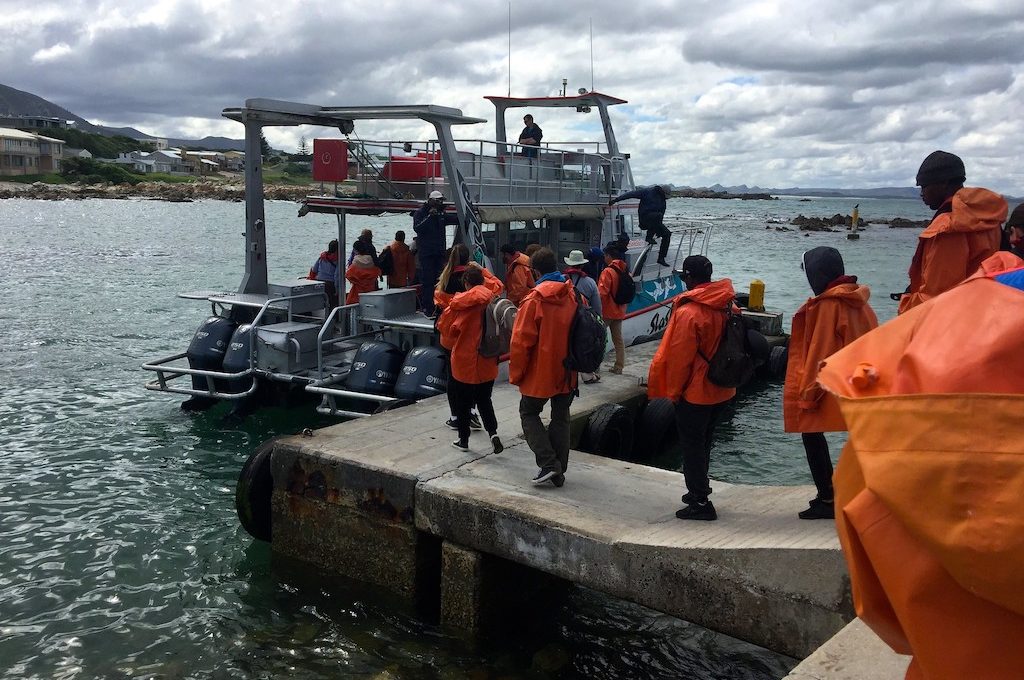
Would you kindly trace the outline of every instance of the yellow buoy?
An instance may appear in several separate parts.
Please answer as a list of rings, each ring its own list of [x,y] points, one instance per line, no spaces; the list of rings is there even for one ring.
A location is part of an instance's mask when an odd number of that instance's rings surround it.
[[[750,283],[749,290],[749,294],[748,309],[755,311],[763,311],[764,307],[764,303],[765,285],[763,281],[759,280],[755,280]]]

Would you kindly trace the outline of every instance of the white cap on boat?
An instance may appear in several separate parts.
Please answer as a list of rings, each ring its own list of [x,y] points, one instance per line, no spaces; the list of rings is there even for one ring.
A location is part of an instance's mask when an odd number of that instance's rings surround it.
[[[429,194],[428,198],[431,199],[444,199],[444,195],[440,191],[434,190]]]

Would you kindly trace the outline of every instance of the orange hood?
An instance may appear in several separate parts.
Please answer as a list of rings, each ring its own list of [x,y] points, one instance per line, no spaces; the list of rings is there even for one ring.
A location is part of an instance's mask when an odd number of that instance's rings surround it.
[[[721,279],[682,293],[679,297],[679,302],[685,299],[719,309],[723,309],[732,303],[735,297],[735,292],[730,279]]]
[[[484,285],[477,285],[468,290],[454,295],[451,300],[448,306],[452,309],[458,311],[481,307],[487,305],[495,297],[495,293]]]
[[[1008,210],[1007,202],[999,195],[987,189],[965,187],[956,192],[952,199],[952,210],[949,220],[935,220],[920,234],[920,238],[929,238],[941,233],[964,232],[981,232],[999,227],[1006,219]]]

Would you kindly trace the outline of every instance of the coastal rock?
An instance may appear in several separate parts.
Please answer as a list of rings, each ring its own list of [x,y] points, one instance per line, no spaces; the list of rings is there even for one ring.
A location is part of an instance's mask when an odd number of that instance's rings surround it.
[[[902,218],[894,218],[887,221],[889,228],[911,228],[924,229],[930,222],[926,220],[915,221]]]
[[[97,198],[142,198],[175,202],[188,202],[201,199],[240,201],[244,199],[244,185],[217,181],[201,181],[176,183],[143,181],[133,185],[115,185],[108,183],[90,185],[72,184],[48,184],[37,182],[30,184],[0,183],[0,198],[28,198],[42,200],[59,200]],[[279,200],[298,201],[310,193],[310,187],[305,185],[289,186],[265,185],[264,196],[267,200]]]

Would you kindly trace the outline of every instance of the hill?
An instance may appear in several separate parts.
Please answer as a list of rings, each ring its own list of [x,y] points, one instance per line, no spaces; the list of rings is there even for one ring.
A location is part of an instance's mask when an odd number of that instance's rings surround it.
[[[25,115],[61,118],[75,123],[74,127],[80,131],[112,137],[128,137],[134,139],[147,139],[161,136],[140,131],[132,127],[122,127],[118,128],[96,125],[70,111],[34,94],[0,84],[0,115]],[[221,137],[208,137],[196,140],[168,138],[169,145],[216,150],[244,150],[244,140]]]

